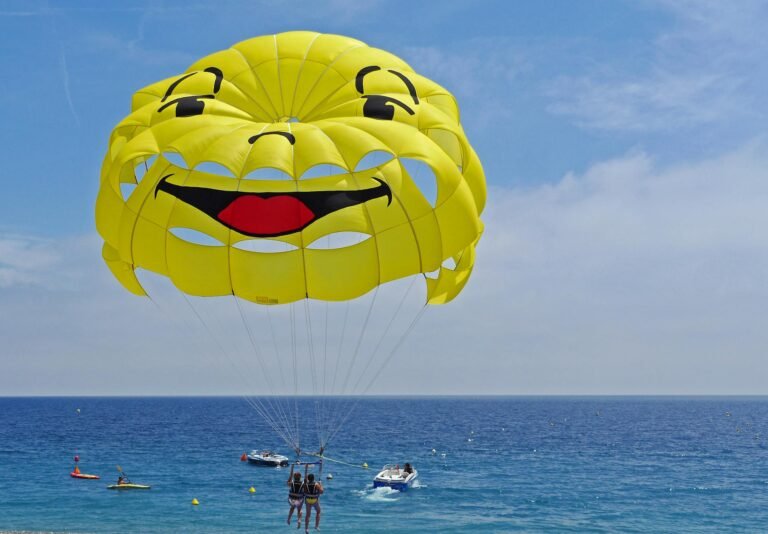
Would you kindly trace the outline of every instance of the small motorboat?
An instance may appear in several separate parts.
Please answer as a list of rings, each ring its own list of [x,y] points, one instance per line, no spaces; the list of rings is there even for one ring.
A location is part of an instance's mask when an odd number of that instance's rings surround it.
[[[285,467],[289,465],[289,461],[288,457],[278,454],[268,450],[260,451],[255,450],[247,454],[247,461],[258,466],[267,467]]]
[[[373,483],[373,488],[388,487],[394,490],[403,491],[407,490],[411,486],[418,476],[417,470],[412,468],[410,464],[406,463],[404,469],[397,465],[385,465],[382,469],[376,476]]]

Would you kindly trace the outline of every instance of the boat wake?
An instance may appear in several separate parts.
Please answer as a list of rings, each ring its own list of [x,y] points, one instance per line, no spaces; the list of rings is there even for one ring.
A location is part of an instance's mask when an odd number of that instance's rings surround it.
[[[401,492],[388,487],[380,487],[378,488],[368,488],[356,492],[363,500],[370,502],[377,502],[384,503],[397,502],[403,494]]]

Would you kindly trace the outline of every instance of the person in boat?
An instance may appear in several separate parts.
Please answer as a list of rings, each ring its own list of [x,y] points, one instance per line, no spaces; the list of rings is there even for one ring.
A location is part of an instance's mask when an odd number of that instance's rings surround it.
[[[410,463],[405,463],[404,468],[403,470],[407,478],[408,475],[413,473],[413,469]]]
[[[128,482],[127,478],[121,473],[118,478],[117,483],[117,485],[127,484]]]
[[[321,483],[315,480],[314,474],[310,473],[307,476],[303,486],[304,501],[306,505],[305,532],[309,532],[309,524],[310,522],[312,509],[315,509],[315,530],[319,530],[321,510],[319,502],[319,497],[324,491]]]
[[[288,500],[290,507],[287,519],[287,524],[290,525],[292,515],[295,509],[297,512],[297,529],[301,528],[302,510],[304,501],[303,488],[303,483],[301,475],[299,472],[294,473],[294,468],[292,465],[290,474],[286,484],[289,486]]]

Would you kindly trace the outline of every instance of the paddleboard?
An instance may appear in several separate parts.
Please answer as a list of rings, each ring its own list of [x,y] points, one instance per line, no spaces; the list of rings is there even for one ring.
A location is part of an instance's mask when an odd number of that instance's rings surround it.
[[[128,484],[116,484],[107,486],[108,489],[122,490],[137,489],[150,489],[152,486],[137,484],[130,483]]]
[[[79,473],[71,472],[70,475],[72,478],[85,479],[98,479],[101,477],[97,475]]]

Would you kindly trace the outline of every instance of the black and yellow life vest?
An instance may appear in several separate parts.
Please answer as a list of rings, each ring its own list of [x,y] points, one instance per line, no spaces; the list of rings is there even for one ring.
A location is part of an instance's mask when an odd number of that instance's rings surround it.
[[[302,498],[303,494],[302,490],[303,484],[302,482],[291,482],[289,489],[289,498],[296,499]]]

